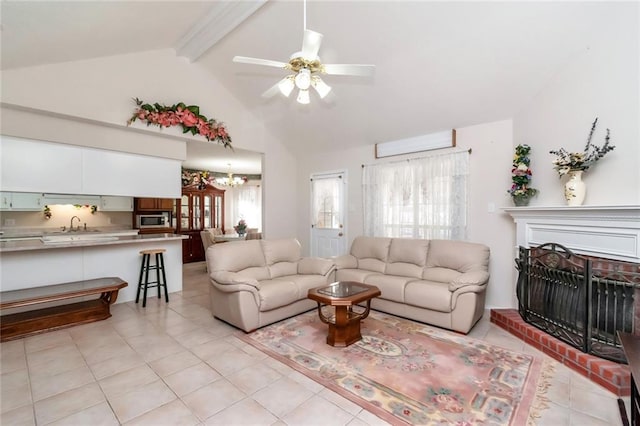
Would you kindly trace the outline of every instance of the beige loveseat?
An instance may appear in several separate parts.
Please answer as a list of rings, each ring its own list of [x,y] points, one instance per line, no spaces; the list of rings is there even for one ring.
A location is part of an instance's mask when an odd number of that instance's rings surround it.
[[[281,239],[277,240],[251,240],[214,244],[206,250],[207,265],[211,283],[210,294],[212,315],[248,332],[314,308],[317,303],[307,298],[308,290],[328,284],[332,281],[335,267],[333,260],[306,257],[302,258],[300,243],[295,239]]]
[[[385,312],[467,334],[484,312],[485,294],[488,281],[489,248],[481,244],[459,241],[364,237],[357,237],[352,243],[350,254],[336,258],[336,281],[355,281],[377,286],[383,295],[372,300],[372,308]]]

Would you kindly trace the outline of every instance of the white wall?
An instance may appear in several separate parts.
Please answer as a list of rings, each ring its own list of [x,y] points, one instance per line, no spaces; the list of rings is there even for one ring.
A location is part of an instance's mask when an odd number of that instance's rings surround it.
[[[104,212],[99,210],[92,214],[89,207],[84,207],[77,208],[70,205],[51,205],[50,208],[52,215],[49,219],[45,218],[43,211],[4,211],[0,212],[0,225],[5,231],[11,229],[15,230],[28,228],[51,229],[49,230],[58,229],[64,226],[69,228],[70,224],[70,218],[77,215],[80,218],[79,227],[86,223],[88,228],[106,228],[110,227],[125,228],[132,228],[132,212]],[[13,226],[6,225],[7,219],[12,220]]]
[[[2,71],[2,101],[10,105],[13,112],[16,106],[37,111],[36,118],[28,119],[18,113],[3,115],[2,130],[10,128],[10,135],[32,137],[35,132],[47,140],[50,135],[57,141],[93,146],[97,139],[100,147],[136,152],[142,147],[175,156],[170,147],[171,143],[181,144],[185,138],[177,128],[161,129],[135,123],[132,129],[124,126],[136,107],[131,98],[137,97],[147,102],[158,102],[164,104],[183,102],[200,106],[202,115],[225,122],[230,133],[235,147],[264,153],[264,178],[265,228],[271,238],[291,235],[292,225],[296,221],[295,160],[285,147],[265,130],[259,118],[250,113],[234,96],[209,73],[197,64],[189,63],[185,58],[177,58],[172,49],[146,52]],[[64,119],[57,118],[52,122],[50,115],[64,114]],[[156,135],[170,136],[164,139]]]
[[[510,201],[506,192],[510,185],[510,173],[512,157],[512,124],[509,120],[457,129],[457,148],[467,149],[471,148],[470,163],[469,231],[468,240],[487,244],[491,250],[491,263],[490,267],[491,279],[487,295],[487,307],[500,307],[511,306],[514,287],[513,269],[515,228],[510,218],[501,212],[500,207],[507,206]],[[429,154],[421,153],[378,160],[374,159],[374,145],[311,156],[307,158],[299,158],[298,185],[299,200],[298,235],[305,253],[309,254],[310,224],[310,193],[309,176],[314,173],[343,169],[348,170],[348,207],[346,236],[349,248],[352,240],[363,232],[362,190],[361,191],[362,165],[408,158],[414,158]],[[493,213],[488,211],[490,203],[495,206]]]
[[[524,108],[514,118],[514,144],[525,143],[532,147],[531,166],[533,173],[532,185],[541,192],[530,204],[548,206],[565,205],[562,185],[567,178],[560,180],[551,163],[555,157],[548,152],[562,147],[571,152],[583,152],[593,119],[599,117],[597,129],[592,142],[599,146],[603,145],[607,127],[611,130],[611,144],[617,147],[582,175],[588,187],[584,205],[607,205],[640,204],[640,106],[639,29],[640,5],[635,3],[635,12],[618,16],[619,22],[614,30],[600,35],[600,43],[586,47],[582,54],[569,60],[566,67],[559,71],[543,90]],[[633,4],[627,2],[627,7],[634,8]]]

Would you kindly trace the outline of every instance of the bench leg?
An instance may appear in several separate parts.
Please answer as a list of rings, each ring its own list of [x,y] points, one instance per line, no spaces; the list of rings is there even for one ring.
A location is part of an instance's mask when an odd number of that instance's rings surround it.
[[[116,291],[107,292],[103,292],[100,297],[101,300],[108,304],[114,304],[117,299],[118,293],[117,289]]]

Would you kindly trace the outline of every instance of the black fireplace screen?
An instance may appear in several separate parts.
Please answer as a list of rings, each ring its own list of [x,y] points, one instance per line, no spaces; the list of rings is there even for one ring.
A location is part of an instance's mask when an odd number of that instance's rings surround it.
[[[618,362],[627,362],[617,337],[617,331],[632,333],[640,332],[636,324],[640,321],[640,264],[604,259],[578,256],[559,244],[549,243],[533,248],[520,247],[516,266],[518,270],[517,293],[520,314],[524,320],[551,335],[587,353]]]

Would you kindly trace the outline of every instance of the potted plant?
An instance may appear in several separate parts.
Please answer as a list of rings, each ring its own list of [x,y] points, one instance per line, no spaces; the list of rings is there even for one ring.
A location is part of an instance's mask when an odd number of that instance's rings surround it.
[[[597,117],[593,123],[583,152],[570,152],[562,148],[550,151],[550,153],[556,155],[553,164],[560,177],[568,175],[569,179],[564,186],[564,196],[569,206],[577,206],[582,205],[586,192],[586,185],[582,179],[582,173],[592,167],[609,152],[614,150],[615,146],[610,144],[610,130],[606,129],[605,143],[601,147],[591,143],[598,119]]]
[[[527,144],[523,145],[521,144],[516,147],[512,167],[512,187],[507,191],[511,196],[513,201],[516,206],[524,206],[528,205],[531,197],[535,196],[539,191],[529,186],[532,176],[532,172],[529,167],[530,163],[530,159],[528,156],[531,149]]]
[[[246,223],[244,219],[241,219],[235,227],[234,225],[234,229],[239,236],[245,235],[247,227]]]

